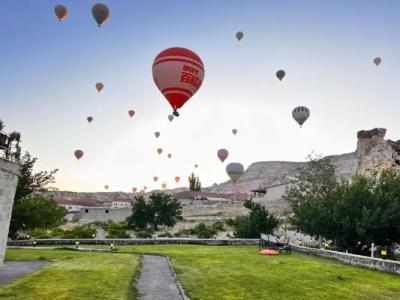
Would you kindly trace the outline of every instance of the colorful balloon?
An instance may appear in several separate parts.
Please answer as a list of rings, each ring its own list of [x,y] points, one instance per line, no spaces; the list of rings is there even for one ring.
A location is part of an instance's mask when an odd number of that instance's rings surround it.
[[[178,109],[182,107],[198,90],[201,86],[204,78],[204,66],[202,61],[198,55],[189,49],[175,47],[164,50],[157,55],[153,63],[152,70],[154,82],[158,88],[173,108],[173,115],[179,116]]]
[[[98,27],[101,27],[102,24],[108,20],[110,14],[109,9],[107,6],[101,3],[96,3],[98,4],[93,5],[92,10],[92,15],[98,25]]]
[[[281,81],[282,81],[282,80],[285,76],[285,71],[283,70],[278,70],[276,73],[277,78]]]
[[[54,9],[55,14],[60,22],[64,20],[64,19],[68,17],[68,11],[66,7],[62,5],[56,5]]]
[[[236,37],[239,41],[244,37],[244,33],[240,31],[236,33]]]
[[[161,185],[163,190],[165,190],[167,188],[167,184],[165,183],[164,183]]]
[[[229,154],[228,150],[227,150],[223,148],[221,149],[219,149],[217,153],[218,158],[222,161],[220,162],[224,162],[228,156]]]
[[[231,163],[229,163],[226,168],[226,171],[228,175],[235,184],[241,177],[244,173],[244,168],[242,164],[235,162]]]
[[[373,59],[373,63],[378,66],[379,66],[382,61],[383,60],[379,57],[377,57]]]
[[[154,133],[156,138],[158,138],[160,136],[160,132],[156,132]]]
[[[83,157],[84,153],[82,150],[76,150],[74,151],[74,155],[78,161],[80,159]]]
[[[174,116],[173,115],[169,115],[168,118],[171,123],[174,118]]]
[[[237,134],[238,130],[236,129],[232,129],[232,132],[235,136]]]
[[[87,120],[90,124],[93,120],[93,117],[89,116],[88,115]]]
[[[153,179],[154,182],[157,182],[158,181],[158,177],[156,176],[154,176]]]
[[[160,156],[163,151],[163,149],[162,148],[158,148],[157,151]]]
[[[97,91],[99,92],[104,88],[104,84],[100,82],[97,82],[95,86],[96,86]]]
[[[134,110],[129,110],[128,113],[131,118],[134,116],[135,112]]]
[[[104,189],[107,190],[109,189],[109,185],[104,185]]]
[[[301,128],[304,123],[309,117],[310,115],[310,111],[307,107],[301,106],[297,107],[292,111],[292,116],[295,120],[300,126]]]
[[[177,175],[175,178],[176,183],[179,183],[180,179],[179,175],[178,177]]]

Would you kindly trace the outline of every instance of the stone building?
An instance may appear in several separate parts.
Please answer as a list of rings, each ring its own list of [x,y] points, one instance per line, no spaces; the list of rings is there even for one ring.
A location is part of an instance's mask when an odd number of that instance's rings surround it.
[[[19,165],[4,159],[0,158],[0,267],[3,263],[7,242],[10,222],[13,204],[18,180],[19,172]]]

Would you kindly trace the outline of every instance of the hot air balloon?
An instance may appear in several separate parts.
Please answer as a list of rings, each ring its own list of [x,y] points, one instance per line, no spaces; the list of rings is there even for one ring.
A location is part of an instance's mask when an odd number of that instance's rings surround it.
[[[195,164],[194,167],[197,168],[198,168],[198,164]]]
[[[220,162],[224,162],[228,156],[229,154],[228,150],[221,148],[223,149],[219,149],[217,153],[218,158],[222,161]]]
[[[239,41],[244,37],[244,33],[240,31],[236,33],[236,37]]]
[[[236,129],[232,129],[232,132],[235,136],[237,134],[238,130]]]
[[[285,71],[283,70],[278,70],[276,73],[277,78],[281,81],[282,81],[282,80],[285,76]]]
[[[93,117],[89,116],[88,115],[87,120],[90,124],[93,120]]]
[[[156,132],[154,133],[156,138],[158,138],[160,136],[160,132]]]
[[[81,150],[75,150],[74,153],[74,155],[78,161],[84,154],[85,153]]]
[[[95,86],[96,86],[97,91],[99,92],[104,88],[104,84],[100,82],[97,82]]]
[[[143,188],[145,192],[147,190],[147,186],[145,186]]]
[[[169,115],[168,118],[171,123],[174,118],[174,116],[173,115]]]
[[[135,187],[133,187],[132,190],[133,193],[136,193],[137,192],[137,188]]]
[[[175,178],[176,183],[179,183],[180,179],[179,175],[178,177],[177,175]]]
[[[109,189],[109,185],[104,185],[104,189],[107,190]]]
[[[295,120],[300,126],[301,128],[304,123],[309,117],[310,116],[310,112],[308,108],[303,106],[298,106],[300,107],[296,107],[292,112],[292,115]]]
[[[162,148],[158,148],[157,151],[159,155],[163,152]]]
[[[167,184],[165,183],[164,183],[161,185],[163,190],[165,190],[167,188]]]
[[[178,109],[182,107],[198,90],[200,88],[204,78],[204,66],[202,61],[198,55],[189,49],[176,47],[164,50],[157,55],[153,63],[152,71],[155,84],[173,108],[173,115],[179,116]]]
[[[154,176],[153,179],[154,182],[157,182],[158,181],[158,177],[156,176]]]
[[[99,28],[102,24],[108,20],[110,14],[109,10],[107,6],[101,3],[96,3],[98,4],[93,5],[92,9],[92,13],[93,17],[97,23]]]
[[[167,156],[169,157],[167,158],[172,158],[172,154],[169,153]]]
[[[244,169],[243,165],[239,163],[233,162],[234,163],[229,163],[226,168],[226,171],[228,175],[234,183],[236,183],[244,173]]]
[[[383,60],[379,57],[377,57],[373,59],[373,63],[378,66],[379,66],[382,61]]]
[[[55,14],[60,22],[66,18],[68,17],[68,11],[66,7],[62,5],[56,5],[54,9]]]
[[[129,110],[128,113],[131,118],[134,116],[135,112],[134,110]]]

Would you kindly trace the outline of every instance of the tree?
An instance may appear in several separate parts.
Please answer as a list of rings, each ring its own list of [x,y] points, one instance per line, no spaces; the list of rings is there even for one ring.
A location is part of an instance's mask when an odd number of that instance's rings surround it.
[[[250,210],[249,216],[239,216],[233,221],[234,233],[235,236],[241,238],[259,238],[261,233],[265,233],[268,234],[272,233],[274,228],[279,224],[279,220],[262,205],[259,203],[255,203],[251,200],[246,200],[244,204],[245,207]]]
[[[392,170],[387,170],[380,174],[375,174],[371,176],[357,176],[349,180],[337,180],[334,174],[334,170],[328,159],[313,159],[307,167],[299,170],[298,181],[289,186],[283,197],[292,202],[293,214],[290,221],[294,228],[317,238],[322,238],[333,241],[334,245],[340,250],[347,250],[353,253],[364,254],[368,253],[371,242],[386,248],[391,252],[395,243],[400,241],[400,173]]]
[[[20,176],[18,180],[15,197],[12,213],[9,232],[10,236],[15,237],[18,230],[26,228],[21,225],[26,224],[26,219],[30,219],[29,212],[24,210],[25,206],[21,204],[31,195],[35,192],[45,191],[49,189],[49,185],[55,182],[54,175],[58,170],[57,169],[50,171],[42,171],[35,173],[33,172],[34,165],[37,159],[36,158],[32,158],[28,152],[26,152],[20,161]],[[51,207],[53,202],[42,202],[44,203],[48,203]],[[32,211],[32,215],[38,212]],[[29,203],[25,204],[29,206]],[[43,217],[45,217],[44,213]]]
[[[201,183],[199,177],[193,173],[189,176],[188,181],[189,179],[189,187],[190,191],[201,191]]]
[[[10,230],[15,233],[18,229],[23,229],[27,230],[37,228],[48,228],[60,225],[63,221],[64,216],[66,212],[65,208],[61,207],[52,199],[48,199],[44,197],[37,195],[32,195],[17,203],[14,208],[13,215],[14,221]]]
[[[6,159],[15,161],[19,162],[21,153],[20,140],[21,142],[21,134],[15,131],[12,131],[8,136],[3,134],[1,134],[1,138],[3,149],[5,152],[5,157]],[[0,131],[2,131],[3,130],[5,126],[4,122],[0,119]]]
[[[182,207],[178,199],[174,198],[170,195],[162,193],[154,193],[149,196],[150,201],[146,202],[143,196],[141,195],[135,197],[135,201],[132,208],[132,215],[128,219],[128,227],[137,230],[144,230],[151,226],[156,231],[158,230],[158,226],[164,225],[169,226],[174,226],[178,220],[182,220]]]

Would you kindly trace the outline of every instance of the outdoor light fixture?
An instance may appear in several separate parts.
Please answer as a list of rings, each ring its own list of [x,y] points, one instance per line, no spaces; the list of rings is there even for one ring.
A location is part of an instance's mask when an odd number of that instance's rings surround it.
[[[36,247],[37,243],[37,241],[35,239],[33,242],[33,246]]]
[[[110,245],[111,250],[115,249],[114,248],[114,244],[112,242]]]
[[[75,247],[77,250],[80,243],[77,239],[75,242]]]

